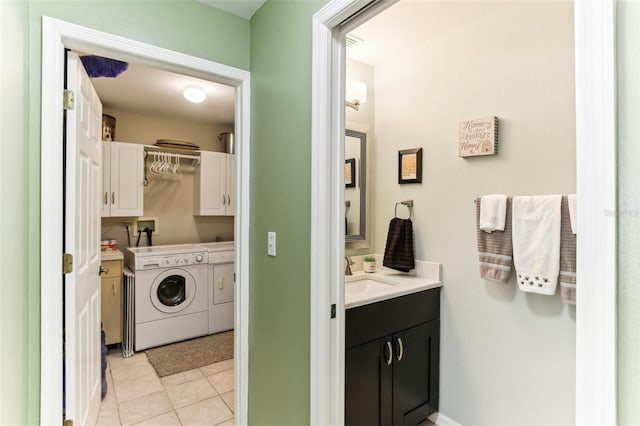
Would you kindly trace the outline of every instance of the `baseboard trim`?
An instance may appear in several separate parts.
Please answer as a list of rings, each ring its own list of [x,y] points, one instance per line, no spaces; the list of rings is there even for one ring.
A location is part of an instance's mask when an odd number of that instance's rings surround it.
[[[436,412],[431,415],[428,418],[431,422],[438,426],[462,426],[461,424],[448,417],[441,413],[437,412]]]

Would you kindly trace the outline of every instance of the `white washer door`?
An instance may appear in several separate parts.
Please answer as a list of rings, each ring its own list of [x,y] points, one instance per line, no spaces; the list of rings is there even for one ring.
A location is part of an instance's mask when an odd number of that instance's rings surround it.
[[[150,290],[150,298],[155,308],[164,313],[177,313],[182,311],[188,307],[194,299],[196,292],[196,285],[194,277],[187,271],[183,269],[170,269],[164,271],[155,278]]]

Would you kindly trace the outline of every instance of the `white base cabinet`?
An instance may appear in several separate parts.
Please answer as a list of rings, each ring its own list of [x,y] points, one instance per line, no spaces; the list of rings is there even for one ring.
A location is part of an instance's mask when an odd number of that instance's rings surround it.
[[[144,146],[139,144],[105,141],[103,145],[103,192],[102,217],[143,216],[143,178]]]
[[[235,212],[235,155],[218,152],[201,151],[200,156],[200,165],[196,168],[194,182],[194,215],[207,216],[233,216]]]

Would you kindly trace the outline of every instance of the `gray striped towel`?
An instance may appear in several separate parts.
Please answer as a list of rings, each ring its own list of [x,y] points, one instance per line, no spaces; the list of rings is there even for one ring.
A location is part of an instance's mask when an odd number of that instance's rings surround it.
[[[576,305],[576,236],[572,231],[569,209],[568,197],[563,195],[561,207],[561,231],[560,254],[560,268],[559,279],[561,290],[561,294],[563,303]]]
[[[480,219],[481,199],[476,198],[476,228],[477,244],[479,259],[480,276],[484,279],[501,283],[508,283],[510,275],[512,260],[512,198],[508,196],[504,231],[495,231],[488,233],[481,230],[479,226]]]

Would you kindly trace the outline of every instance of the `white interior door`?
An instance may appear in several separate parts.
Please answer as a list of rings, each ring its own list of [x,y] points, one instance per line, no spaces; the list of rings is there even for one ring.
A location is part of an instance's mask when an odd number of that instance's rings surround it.
[[[76,425],[95,425],[100,405],[101,390],[100,362],[101,358],[100,337],[100,237],[102,170],[101,122],[102,108],[100,101],[77,55],[69,51],[67,61],[67,89],[73,91],[75,102],[73,108],[66,111],[65,230],[65,252],[73,255],[73,271],[65,275],[65,417],[74,421]]]

